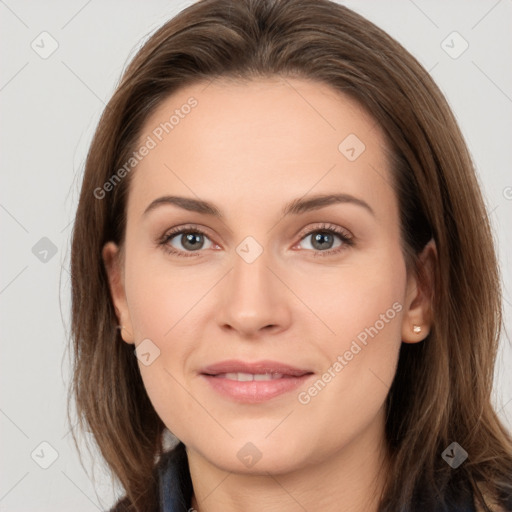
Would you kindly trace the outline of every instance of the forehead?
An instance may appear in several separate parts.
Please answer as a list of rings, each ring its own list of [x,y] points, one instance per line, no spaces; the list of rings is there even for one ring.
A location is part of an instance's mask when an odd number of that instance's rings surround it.
[[[225,79],[199,83],[179,90],[164,100],[146,121],[141,132],[138,146],[148,145],[152,147],[137,164],[131,184],[130,201],[139,210],[158,195],[177,191],[187,196],[214,197],[242,208],[261,201],[277,199],[285,194],[295,197],[332,188],[348,193],[365,193],[367,198],[389,192],[389,175],[385,137],[374,119],[352,99],[323,83],[300,79],[274,77],[243,82]]]

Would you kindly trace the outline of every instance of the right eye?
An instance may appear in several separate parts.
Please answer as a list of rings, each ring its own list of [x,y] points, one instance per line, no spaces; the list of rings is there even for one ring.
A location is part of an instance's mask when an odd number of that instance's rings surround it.
[[[200,255],[195,253],[201,252],[204,247],[206,239],[210,244],[205,248],[211,248],[214,244],[202,230],[196,227],[183,227],[172,230],[165,235],[159,243],[165,252],[185,257]]]

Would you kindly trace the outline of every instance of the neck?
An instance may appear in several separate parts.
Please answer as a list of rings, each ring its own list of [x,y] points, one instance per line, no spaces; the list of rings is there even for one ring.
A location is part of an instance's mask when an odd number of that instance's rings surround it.
[[[316,460],[286,473],[259,475],[242,474],[226,471],[216,466],[192,449],[187,448],[190,471],[194,492],[191,505],[196,512],[254,512],[264,510],[270,512],[294,512],[306,510],[321,510],[325,512],[377,512],[389,465],[389,455],[386,447],[383,414],[375,423],[349,443],[321,460]]]

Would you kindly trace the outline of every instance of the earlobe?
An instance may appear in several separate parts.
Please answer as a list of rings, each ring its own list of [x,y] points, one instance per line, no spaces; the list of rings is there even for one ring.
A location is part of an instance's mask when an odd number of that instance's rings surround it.
[[[402,341],[405,343],[417,343],[423,341],[428,335],[430,330],[430,326],[413,324],[413,325],[408,327],[404,324],[402,328]]]
[[[430,332],[433,319],[433,302],[435,283],[435,273],[437,257],[436,245],[434,240],[430,240],[418,257],[418,271],[413,275],[408,275],[405,305],[405,311],[402,322],[402,341],[406,343],[416,343],[424,340]]]
[[[102,257],[107,275],[110,292],[116,314],[122,339],[127,343],[134,344],[133,331],[127,303],[124,285],[124,280],[122,270],[122,265],[119,247],[113,242],[107,242],[102,249]]]

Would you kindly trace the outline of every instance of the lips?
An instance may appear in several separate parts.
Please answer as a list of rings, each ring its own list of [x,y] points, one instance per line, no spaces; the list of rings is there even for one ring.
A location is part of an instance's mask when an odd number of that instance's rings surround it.
[[[219,363],[203,368],[200,372],[200,376],[208,382],[212,389],[225,398],[239,402],[252,403],[262,402],[294,390],[312,376],[313,372],[306,369],[272,361],[261,361],[252,363],[232,360]]]

